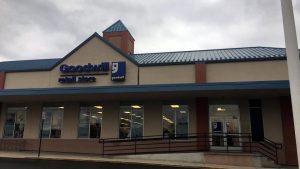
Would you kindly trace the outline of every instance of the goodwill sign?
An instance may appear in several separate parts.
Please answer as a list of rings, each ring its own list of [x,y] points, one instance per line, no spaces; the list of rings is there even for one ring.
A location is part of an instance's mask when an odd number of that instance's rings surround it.
[[[104,75],[109,75],[110,70],[111,72],[111,80],[114,81],[121,81],[125,80],[126,70],[126,62],[112,62],[110,67],[110,62],[103,62],[99,64],[93,64],[89,63],[85,65],[75,65],[77,66],[64,64],[60,66],[60,70],[61,74],[58,80],[59,83],[85,83],[96,82],[97,76]]]

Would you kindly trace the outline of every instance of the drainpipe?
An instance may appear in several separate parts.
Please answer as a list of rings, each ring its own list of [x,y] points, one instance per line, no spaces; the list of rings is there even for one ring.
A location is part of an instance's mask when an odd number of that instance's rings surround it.
[[[297,150],[298,160],[298,164],[300,161],[300,103],[300,60],[297,41],[296,31],[294,18],[292,0],[281,0],[282,11],[284,31],[287,56],[288,73],[290,85],[290,89],[292,104],[294,124],[295,130],[295,134]]]

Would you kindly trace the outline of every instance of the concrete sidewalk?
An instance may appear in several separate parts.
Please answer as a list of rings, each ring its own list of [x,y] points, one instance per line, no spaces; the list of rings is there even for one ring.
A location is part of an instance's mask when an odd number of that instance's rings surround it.
[[[122,158],[122,156],[110,156],[104,157],[100,155],[88,154],[63,153],[42,152],[40,158],[38,158],[37,153],[38,152],[24,151],[0,151],[0,158],[12,158],[25,159],[58,160],[81,161],[100,162],[123,163],[128,163],[135,164],[133,163],[150,165],[171,166],[176,167],[181,168],[179,167],[198,168],[203,168],[226,169],[253,169],[257,167],[252,167],[232,166],[224,165],[204,164],[188,162],[183,162],[167,161],[162,159],[162,161],[152,160],[134,159],[130,159]],[[285,168],[298,168],[296,167],[282,167]]]

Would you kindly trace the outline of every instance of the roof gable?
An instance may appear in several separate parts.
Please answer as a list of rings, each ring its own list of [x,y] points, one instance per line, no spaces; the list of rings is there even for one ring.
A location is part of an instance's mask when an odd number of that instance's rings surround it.
[[[91,40],[94,38],[97,38],[103,42],[117,52],[121,55],[126,58],[130,61],[136,65],[138,65],[138,64],[133,58],[129,56],[125,53],[120,50],[120,49],[116,47],[108,41],[106,40],[102,37],[96,32],[87,39],[79,45],[64,57],[61,59],[55,64],[50,68],[52,69],[54,68],[68,58],[77,51]]]

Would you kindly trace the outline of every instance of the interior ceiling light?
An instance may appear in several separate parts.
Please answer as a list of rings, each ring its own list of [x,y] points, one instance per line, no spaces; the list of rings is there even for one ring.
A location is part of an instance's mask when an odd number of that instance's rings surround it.
[[[170,105],[172,109],[173,108],[179,108],[181,106],[177,105]]]
[[[100,106],[94,106],[95,108],[102,109],[104,107]]]
[[[126,111],[124,111],[124,113],[129,114],[132,112]]]
[[[222,112],[226,111],[226,109],[224,108],[219,107],[218,106],[217,111]]]
[[[137,109],[141,108],[141,106],[137,105],[131,105],[132,108],[136,108]]]

